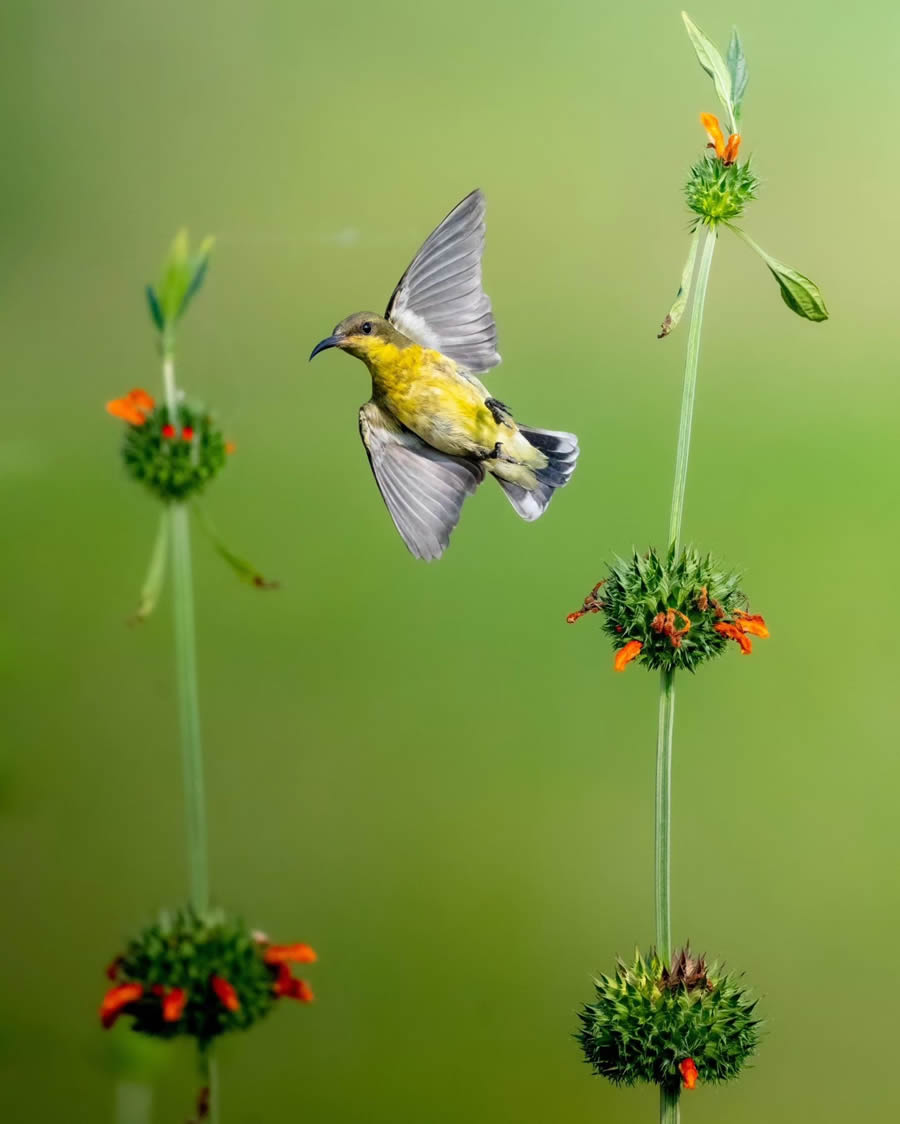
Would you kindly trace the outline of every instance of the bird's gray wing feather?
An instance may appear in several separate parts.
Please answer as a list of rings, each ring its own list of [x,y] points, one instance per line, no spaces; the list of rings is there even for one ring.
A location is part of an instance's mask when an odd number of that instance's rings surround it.
[[[359,417],[360,431],[377,484],[396,527],[411,553],[420,559],[433,560],[441,556],[458,521],[465,498],[474,492],[485,476],[482,464],[442,453],[429,446],[371,400],[361,408]]]
[[[386,308],[386,318],[406,336],[423,346],[439,351],[474,373],[486,371],[500,362],[497,346],[496,330],[490,300],[483,290],[481,265],[485,235],[485,198],[477,188],[457,205],[427,239],[397,285]]]

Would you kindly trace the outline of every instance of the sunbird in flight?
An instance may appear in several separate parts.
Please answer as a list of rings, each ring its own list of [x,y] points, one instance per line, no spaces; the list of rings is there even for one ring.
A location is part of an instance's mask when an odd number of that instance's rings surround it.
[[[431,561],[443,555],[466,498],[475,491],[488,472],[495,477],[520,517],[531,522],[544,512],[556,488],[566,484],[574,471],[579,449],[575,435],[518,425],[509,410],[475,377],[500,363],[490,300],[483,290],[481,264],[485,233],[485,199],[477,189],[463,199],[429,236],[393,291],[384,316],[365,311],[347,317],[313,349],[310,359],[325,349],[338,347],[365,362],[372,376],[372,398],[360,409],[359,428],[380,493],[405,544],[416,557]]]

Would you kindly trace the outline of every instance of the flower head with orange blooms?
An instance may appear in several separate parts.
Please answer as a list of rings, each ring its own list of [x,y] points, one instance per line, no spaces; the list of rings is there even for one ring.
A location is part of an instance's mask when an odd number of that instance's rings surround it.
[[[596,978],[594,1000],[582,1009],[579,1037],[583,1052],[594,1073],[618,1085],[630,1086],[647,1081],[673,1091],[696,1088],[698,1082],[717,1083],[734,1079],[758,1045],[761,1023],[755,1015],[755,1003],[740,979],[684,949],[676,951],[668,963],[653,952],[645,956],[637,951],[632,961],[618,960],[614,973]]]
[[[203,490],[225,465],[229,452],[229,445],[209,412],[201,407],[183,402],[177,408],[178,418],[170,419],[166,405],[158,405],[147,391],[136,387],[125,395],[106,404],[107,413],[127,423],[122,448],[122,456],[129,475],[141,482],[163,500],[182,500]]]
[[[635,660],[650,668],[695,670],[703,661],[723,653],[729,640],[736,642],[745,655],[752,651],[752,637],[767,638],[769,634],[764,618],[747,610],[747,599],[739,588],[739,575],[722,569],[710,556],[703,556],[690,546],[677,553],[671,550],[665,556],[653,550],[641,555],[635,552],[630,560],[619,559],[585,599],[582,608],[568,615],[570,624],[587,615],[603,613],[605,631],[611,636],[615,648],[614,669],[621,672]]]
[[[315,998],[308,982],[293,975],[292,965],[315,963],[316,952],[307,944],[275,945],[262,933],[247,930],[241,923],[217,911],[200,918],[191,909],[164,917],[130,942],[124,953],[111,962],[106,974],[112,982],[99,1008],[102,1025],[108,1028],[122,1015],[132,1015],[134,1031],[157,1037],[192,1036],[203,1044],[230,1030],[245,1029],[267,1014],[278,998],[292,998],[307,1004]]]

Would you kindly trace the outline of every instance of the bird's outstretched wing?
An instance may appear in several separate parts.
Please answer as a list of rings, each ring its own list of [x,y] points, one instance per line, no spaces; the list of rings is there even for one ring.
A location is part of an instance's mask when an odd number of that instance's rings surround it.
[[[462,506],[467,496],[473,493],[484,478],[484,469],[479,463],[441,453],[426,444],[371,400],[361,408],[359,418],[360,432],[378,486],[396,527],[410,551],[418,558],[432,560],[441,556],[459,519]]]
[[[395,288],[387,307],[385,317],[406,336],[423,346],[438,350],[472,372],[484,372],[499,363],[495,325],[490,300],[483,290],[481,264],[485,234],[485,198],[477,188],[462,200],[429,236]]]

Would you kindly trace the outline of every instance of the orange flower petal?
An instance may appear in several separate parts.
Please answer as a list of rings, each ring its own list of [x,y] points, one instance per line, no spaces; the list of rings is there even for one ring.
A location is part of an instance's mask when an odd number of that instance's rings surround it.
[[[684,1089],[689,1090],[693,1090],[697,1084],[698,1072],[696,1066],[692,1058],[687,1058],[679,1064],[678,1069],[681,1074]]]
[[[232,455],[236,450],[236,443],[233,441],[227,441],[225,444],[225,451],[227,455]]]
[[[145,391],[137,387],[121,398],[106,403],[106,409],[108,413],[127,422],[132,425],[139,426],[145,423],[147,414],[155,407],[154,399]]]
[[[174,988],[164,993],[163,997],[162,1010],[163,1020],[167,1022],[177,1022],[181,1017],[187,1002],[188,996],[186,990],[179,988]]]
[[[276,996],[296,999],[302,1002],[311,1002],[315,998],[310,986],[306,981],[293,977],[287,964],[283,962],[278,965],[278,974],[273,984],[273,991]]]
[[[739,644],[742,654],[750,654],[752,650],[752,642],[739,625],[732,623],[721,621],[713,626],[715,631],[728,638],[733,640]]]
[[[141,998],[143,991],[142,985],[135,983],[124,983],[116,986],[108,990],[101,1004],[99,1012],[102,1024],[106,1028],[110,1028],[127,1006]]]
[[[619,672],[624,671],[627,665],[638,656],[641,651],[643,646],[642,642],[635,640],[631,640],[626,643],[623,648],[617,651],[614,661],[614,670]]]
[[[299,943],[284,945],[271,945],[265,950],[264,959],[267,964],[274,965],[286,963],[314,963],[317,959],[316,952],[307,944]]]
[[[144,412],[148,412],[152,411],[155,405],[155,400],[150,394],[141,388],[135,388],[129,392],[128,397],[136,408]]]
[[[724,158],[726,147],[726,143],[718,119],[715,115],[708,113],[701,113],[700,120],[715,150],[716,154],[720,159]]]
[[[741,140],[740,134],[730,134],[722,156],[723,162],[727,165],[733,164],[737,158]]]
[[[241,1006],[237,993],[233,985],[222,977],[215,975],[211,979],[211,986],[216,996],[225,1008],[231,1012],[235,1012],[239,1010]]]
[[[750,633],[760,638],[769,638],[769,632],[763,617],[757,614],[749,614],[737,609],[734,615],[740,628],[746,633]]]

